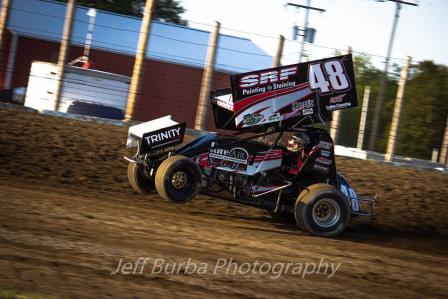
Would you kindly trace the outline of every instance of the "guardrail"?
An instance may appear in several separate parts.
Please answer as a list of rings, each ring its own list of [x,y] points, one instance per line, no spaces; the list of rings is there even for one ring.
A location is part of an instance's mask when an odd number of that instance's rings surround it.
[[[370,160],[382,162],[393,165],[398,166],[405,166],[424,169],[428,169],[440,171],[446,173],[448,173],[447,165],[426,160],[406,157],[395,155],[391,162],[385,162],[385,154],[353,148],[337,145],[335,147],[335,155],[349,157],[365,160]]]

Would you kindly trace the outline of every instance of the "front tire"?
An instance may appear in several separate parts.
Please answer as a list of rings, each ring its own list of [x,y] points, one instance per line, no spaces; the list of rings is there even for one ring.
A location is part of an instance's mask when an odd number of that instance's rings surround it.
[[[295,205],[295,217],[297,225],[304,231],[312,235],[324,237],[334,237],[342,233],[345,229],[350,219],[351,213],[350,205],[346,197],[332,185],[319,183],[309,186],[300,193]]]
[[[162,198],[178,203],[183,203],[190,200],[196,196],[200,188],[202,177],[201,171],[196,163],[186,157],[179,155],[168,157],[161,165],[160,165],[156,173],[155,187],[157,191]]]

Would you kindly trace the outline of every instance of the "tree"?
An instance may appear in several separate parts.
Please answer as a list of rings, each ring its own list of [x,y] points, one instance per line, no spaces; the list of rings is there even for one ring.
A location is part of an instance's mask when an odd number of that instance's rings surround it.
[[[156,0],[153,10],[153,18],[157,20],[173,23],[186,26],[188,22],[179,16],[184,13],[185,9],[181,6],[179,2],[174,0]],[[140,7],[144,7],[144,1],[140,1]]]
[[[414,66],[411,73],[412,75],[407,84],[404,99],[405,100],[403,108],[398,139],[397,150],[397,154],[426,159],[430,159],[433,148],[440,148],[442,143],[448,111],[448,67],[436,64],[431,61],[423,61]]]
[[[448,66],[438,65],[431,61],[423,61],[411,66],[405,91],[396,150],[396,154],[406,156],[430,160],[433,148],[441,148],[448,112]],[[356,146],[356,141],[364,88],[368,84],[371,88],[369,107],[364,141],[368,140],[372,119],[373,109],[378,92],[382,72],[373,65],[368,57],[363,55],[355,55],[354,60],[354,66],[359,107],[354,109],[342,110],[338,144],[352,147]],[[388,78],[388,80],[383,107],[381,114],[377,148],[379,152],[385,153],[397,89],[400,67],[396,64]]]
[[[363,97],[365,86],[370,86],[369,112],[367,118],[364,141],[366,145],[368,139],[372,121],[372,107],[374,107],[379,88],[379,83],[383,73],[373,65],[370,59],[367,55],[360,54],[353,57],[353,61],[355,76],[356,86],[358,97],[358,108],[341,110],[341,118],[340,129],[338,137],[338,144],[346,146],[355,147],[357,143],[357,137],[358,133],[361,109],[363,102]],[[381,115],[379,131],[378,144],[377,149],[384,152],[386,147],[388,129],[390,125],[393,106],[393,102],[397,88],[397,83],[395,77],[393,76],[388,80],[385,98]]]
[[[142,0],[77,0],[77,4],[83,6],[92,7],[98,9],[126,15],[141,17],[143,10],[146,1]],[[179,1],[173,0],[155,0],[153,10],[152,19],[160,21],[174,23],[180,25],[188,25],[188,22],[180,17],[186,10],[180,5]],[[62,2],[67,3],[67,0],[56,0]]]

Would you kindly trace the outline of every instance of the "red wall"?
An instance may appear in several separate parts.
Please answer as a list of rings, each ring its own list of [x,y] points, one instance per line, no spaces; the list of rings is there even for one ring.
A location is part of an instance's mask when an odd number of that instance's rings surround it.
[[[195,118],[200,89],[202,78],[203,70],[179,65],[169,64],[156,61],[146,60],[143,69],[144,75],[141,88],[141,93],[138,98],[136,119],[145,120],[170,114],[178,121],[187,121],[187,127],[193,127]],[[224,88],[229,85],[229,75],[215,72],[212,89]],[[213,128],[212,117],[209,110],[209,129]]]
[[[12,83],[13,87],[27,86],[28,79],[32,61],[36,60],[49,62],[56,63],[58,58],[59,44],[55,43],[48,42],[20,37],[18,39],[16,58],[15,57],[14,73]]]
[[[202,78],[203,70],[187,66],[151,60],[146,60],[143,66],[143,77],[139,94],[137,98],[135,119],[145,121],[170,114],[178,121],[187,121],[187,127],[193,127]],[[13,87],[27,86],[28,78],[32,61],[36,60],[56,63],[59,49],[58,43],[23,37],[19,37],[14,72]],[[135,57],[98,50],[92,50],[90,56],[94,64],[94,68],[103,71],[110,72],[127,76],[131,76]],[[213,78],[212,89],[230,87],[229,74],[215,72]],[[82,55],[82,47],[71,47],[67,60],[70,61]],[[209,110],[208,123],[209,129],[213,129],[212,113]],[[8,42],[4,45],[9,47]],[[4,77],[2,73],[0,80]]]

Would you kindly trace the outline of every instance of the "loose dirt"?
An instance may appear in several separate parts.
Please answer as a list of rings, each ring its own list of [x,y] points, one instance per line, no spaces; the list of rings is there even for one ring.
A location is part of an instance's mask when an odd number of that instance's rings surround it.
[[[374,219],[355,218],[344,234],[335,240],[307,236],[293,225],[272,221],[264,211],[202,195],[186,205],[174,205],[155,196],[143,196],[134,193],[127,183],[125,154],[126,128],[71,120],[29,113],[0,110],[0,289],[60,298],[100,298],[203,297],[278,298],[299,297],[308,298],[387,297],[419,298],[444,297],[448,292],[448,241],[448,175],[436,172],[394,167],[386,164],[337,157],[337,166],[360,194],[378,193],[379,199]],[[321,273],[304,276],[289,273],[273,279],[272,274],[251,273],[244,275],[213,270],[219,259],[232,259],[238,265],[256,262],[318,264],[321,260],[340,264],[338,271],[329,279]],[[207,265],[207,273],[184,274],[185,264],[178,274],[151,273],[157,258],[167,263],[185,263],[190,258],[193,263]],[[112,274],[120,261],[135,263],[138,257],[151,258],[141,274]]]

